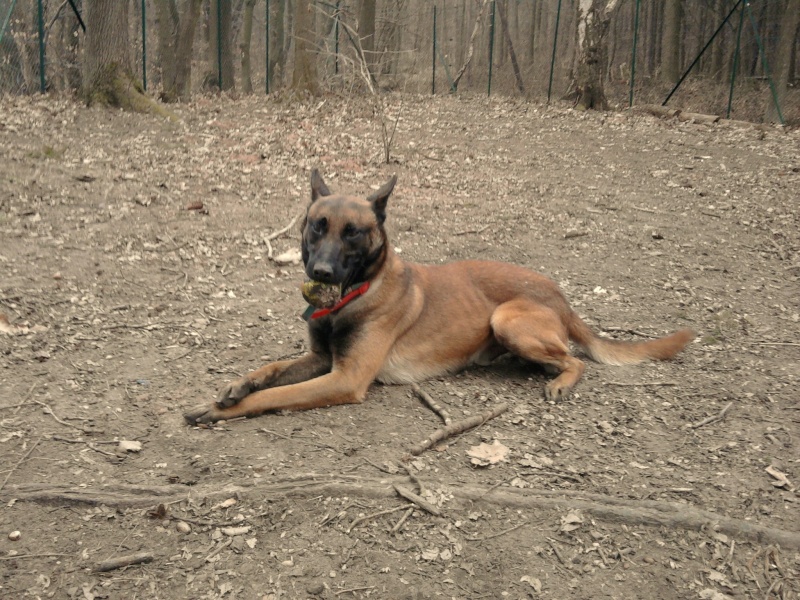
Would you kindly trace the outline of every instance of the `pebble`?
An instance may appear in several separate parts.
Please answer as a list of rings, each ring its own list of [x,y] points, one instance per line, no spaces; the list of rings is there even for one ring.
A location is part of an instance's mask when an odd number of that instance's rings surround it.
[[[13,531],[8,534],[8,539],[11,541],[18,541],[21,537],[21,532],[17,530]]]
[[[188,523],[181,521],[180,521],[176,523],[176,530],[181,533],[187,533],[191,532],[191,527]]]

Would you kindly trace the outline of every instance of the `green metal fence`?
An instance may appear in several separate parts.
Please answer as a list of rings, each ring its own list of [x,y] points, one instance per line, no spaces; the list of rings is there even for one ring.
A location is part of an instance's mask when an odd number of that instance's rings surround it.
[[[515,95],[552,102],[563,98],[569,89],[575,62],[577,0],[377,0],[378,14],[370,75],[379,88],[432,93],[471,93]],[[729,0],[691,4],[702,8],[702,15],[685,10],[682,28],[682,78],[670,87],[660,77],[654,60],[653,19],[659,0],[631,0],[621,3],[609,32],[606,91],[612,105],[621,108],[638,103],[693,104],[693,110],[737,117],[737,101],[743,92],[775,95],[770,61],[774,54],[780,16],[770,9],[772,0]],[[0,94],[27,94],[79,90],[85,26],[81,15],[85,0],[0,0]],[[357,0],[318,0],[314,3],[318,72],[324,87],[353,89],[363,76],[357,29]],[[250,49],[252,89],[267,93],[281,89],[291,68],[293,7],[292,0],[256,0]],[[129,35],[134,66],[146,88],[157,94],[160,82],[157,14],[153,0],[118,0],[129,2]],[[234,11],[241,11],[244,2],[205,0],[195,44],[194,86],[197,92],[221,88],[223,71],[221,29],[211,30],[212,15],[219,22],[222,1],[230,2]],[[235,12],[233,30],[237,86],[241,84],[242,68],[238,60],[242,13]],[[796,44],[795,63],[800,64],[800,44]],[[783,121],[787,107],[778,106],[778,115]],[[468,68],[463,68],[471,45],[472,55]],[[800,109],[789,110],[794,119],[800,119]],[[711,5],[725,9],[719,14],[711,13]],[[720,59],[721,45],[730,50]],[[717,71],[709,72],[711,62]]]

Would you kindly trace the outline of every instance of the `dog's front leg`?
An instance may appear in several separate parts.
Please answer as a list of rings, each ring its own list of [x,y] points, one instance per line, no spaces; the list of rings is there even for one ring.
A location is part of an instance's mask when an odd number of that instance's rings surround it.
[[[267,364],[226,385],[220,392],[215,403],[221,408],[226,408],[234,405],[250,394],[271,387],[275,387],[297,383],[318,377],[331,371],[332,361],[331,355],[312,351],[296,359],[279,361]]]
[[[335,370],[319,377],[293,384],[267,388],[250,394],[233,405],[223,406],[219,402],[209,405],[205,405],[188,412],[184,416],[190,424],[208,423],[245,416],[255,416],[272,410],[301,410],[350,403],[360,403],[363,399],[370,382],[356,379],[357,374],[339,370]]]

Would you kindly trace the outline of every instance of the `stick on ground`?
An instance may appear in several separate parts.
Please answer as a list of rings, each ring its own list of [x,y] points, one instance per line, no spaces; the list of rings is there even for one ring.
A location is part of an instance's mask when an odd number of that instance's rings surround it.
[[[399,495],[413,503],[434,516],[441,516],[441,512],[438,508],[407,488],[396,484],[392,485]]]
[[[434,400],[428,393],[423,390],[416,384],[412,384],[412,391],[436,413],[440,416],[445,425],[451,425],[452,420],[447,410]]]
[[[410,453],[414,456],[416,456],[443,440],[481,425],[487,421],[500,415],[508,409],[508,403],[501,403],[491,410],[485,413],[473,416],[463,420],[452,423],[443,428],[437,430],[427,439],[414,446],[410,449]]]
[[[702,420],[696,423],[690,425],[690,428],[695,429],[714,422],[724,419],[727,413],[733,405],[733,402],[731,402],[723,408],[717,415],[713,415]]]
[[[97,564],[94,569],[95,572],[105,572],[133,565],[151,562],[155,557],[149,552],[140,552],[130,555],[122,556],[104,561]]]

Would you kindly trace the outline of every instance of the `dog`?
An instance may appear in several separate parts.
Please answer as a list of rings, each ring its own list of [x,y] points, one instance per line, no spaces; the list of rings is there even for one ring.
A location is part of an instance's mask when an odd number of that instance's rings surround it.
[[[658,339],[641,342],[614,341],[598,337],[571,308],[556,284],[545,276],[522,267],[501,262],[468,260],[430,267],[402,261],[390,246],[384,226],[387,204],[398,177],[394,177],[366,198],[332,193],[316,168],[311,175],[311,201],[302,224],[302,257],[307,277],[324,285],[341,287],[341,296],[334,306],[315,311],[309,318],[310,351],[300,358],[269,363],[224,387],[215,402],[184,413],[187,423],[199,424],[279,410],[299,410],[363,402],[372,382],[410,384],[475,364],[485,365],[506,352],[542,365],[557,375],[545,385],[544,397],[556,401],[567,397],[584,372],[584,363],[570,353],[569,340],[577,343],[593,361],[613,365],[636,364],[648,359],[670,360],[695,337],[688,328]]]

